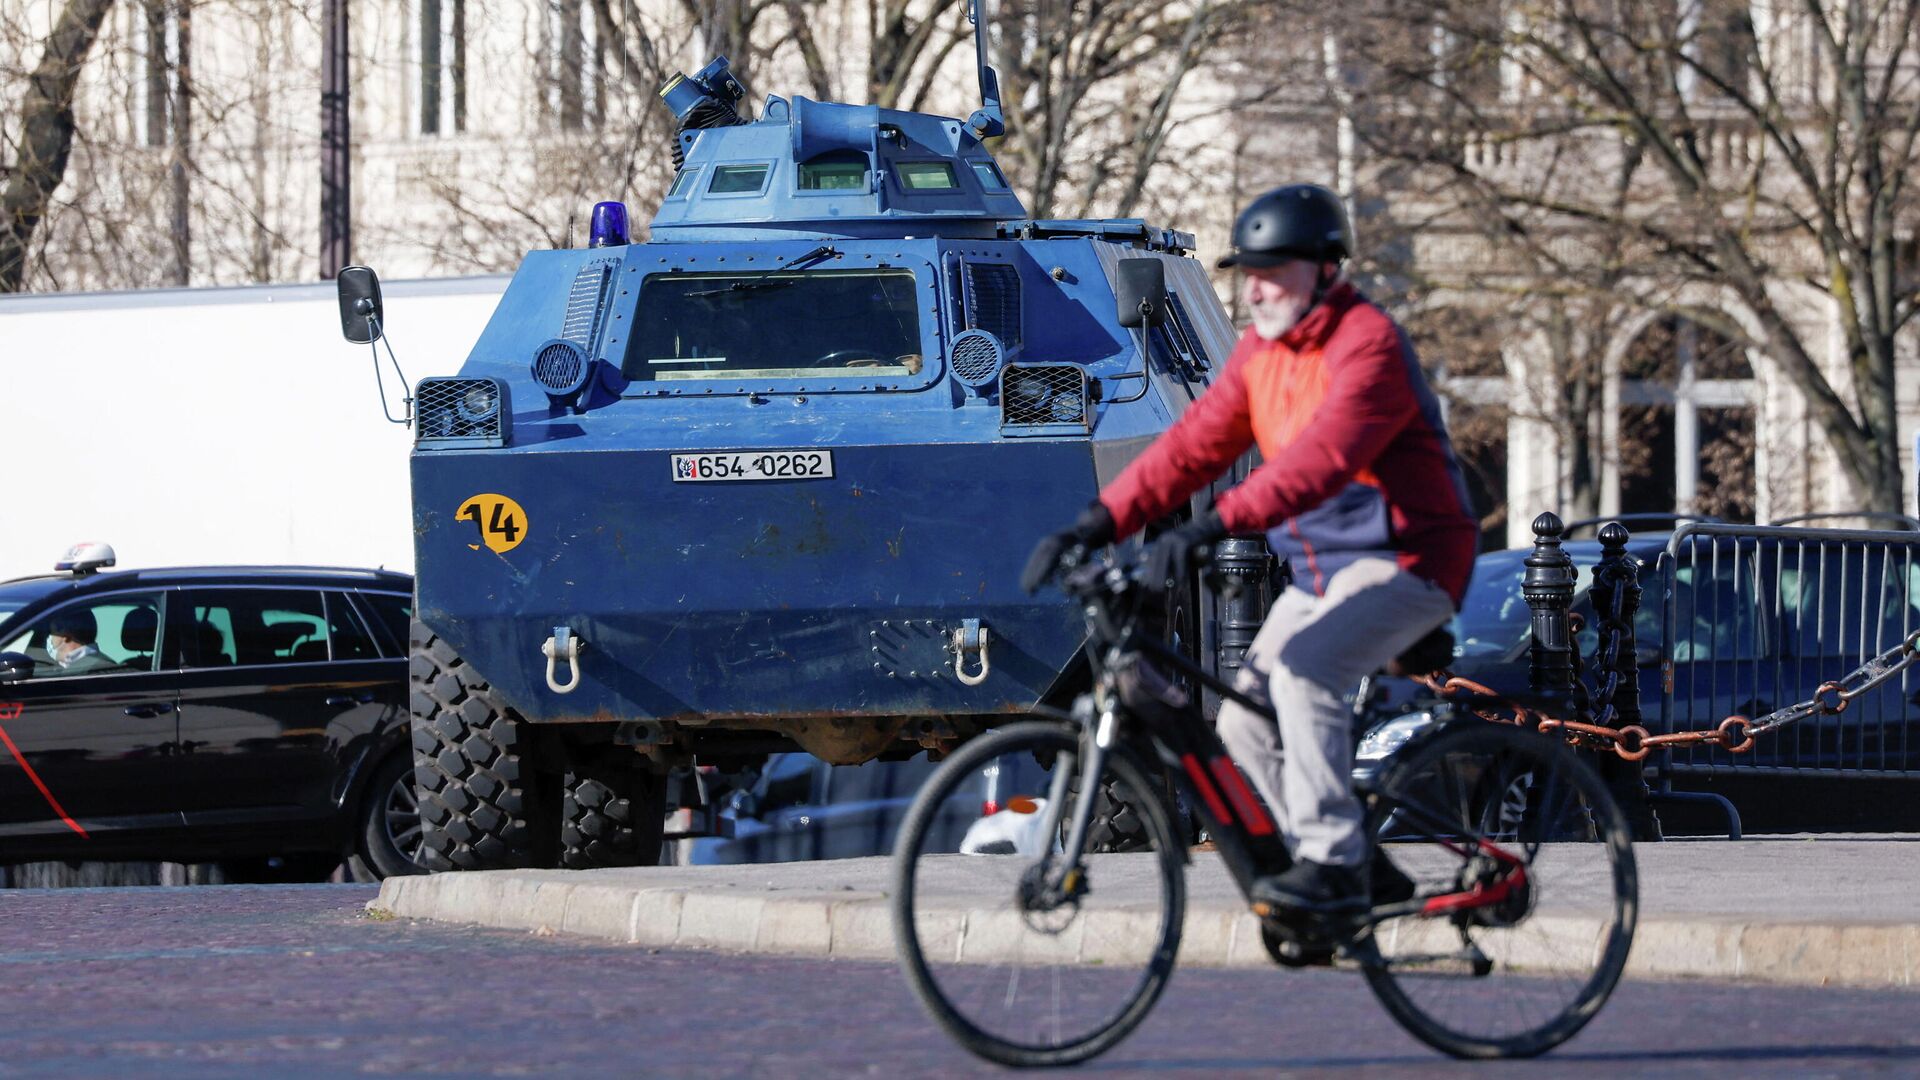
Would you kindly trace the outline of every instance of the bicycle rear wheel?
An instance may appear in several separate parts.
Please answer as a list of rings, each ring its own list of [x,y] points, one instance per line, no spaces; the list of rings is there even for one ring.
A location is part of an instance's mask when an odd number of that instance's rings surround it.
[[[1372,822],[1388,856],[1417,882],[1421,913],[1380,922],[1360,952],[1368,984],[1397,1021],[1418,1039],[1448,1054],[1472,1059],[1540,1055],[1574,1035],[1594,1016],[1613,990],[1625,966],[1637,918],[1637,877],[1627,822],[1598,775],[1563,742],[1521,729],[1469,719],[1456,722],[1396,755],[1373,786]]]
[[[1095,789],[1113,792],[1142,816],[1146,850],[1081,857],[1082,879],[1063,889],[1058,882],[1060,820],[1072,820],[1066,780],[1080,764],[1079,730],[1069,725],[1026,721],[1003,728],[965,744],[928,779],[908,814],[896,845],[892,910],[896,946],[907,981],[934,1019],[969,1051],[992,1061],[1019,1066],[1072,1064],[1100,1054],[1130,1033],[1155,1003],[1174,964],[1184,913],[1183,853],[1163,805],[1135,759],[1116,746]]]

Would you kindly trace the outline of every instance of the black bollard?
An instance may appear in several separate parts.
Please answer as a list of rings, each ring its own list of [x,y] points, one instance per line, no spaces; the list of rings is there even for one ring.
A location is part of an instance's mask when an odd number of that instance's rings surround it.
[[[1596,659],[1595,680],[1604,686],[1611,680],[1612,691],[1605,703],[1611,715],[1604,721],[1616,728],[1640,726],[1642,721],[1634,620],[1643,597],[1636,562],[1627,552],[1630,532],[1618,522],[1608,522],[1598,532],[1603,554],[1595,569],[1591,596],[1599,624],[1600,645]],[[1600,759],[1600,772],[1626,815],[1636,842],[1654,841],[1663,838],[1660,823],[1649,802],[1649,788],[1644,777],[1644,762],[1627,762],[1611,752]],[[1601,667],[1608,659],[1611,639],[1611,671]],[[1609,627],[1610,612],[1617,624]]]
[[[1242,665],[1245,655],[1267,614],[1276,588],[1283,589],[1291,580],[1290,570],[1283,563],[1278,574],[1272,572],[1273,557],[1264,537],[1240,536],[1223,539],[1216,546],[1213,562],[1218,572],[1233,584],[1220,590],[1217,603],[1216,671],[1219,678],[1230,684]]]
[[[1551,700],[1551,711],[1562,711],[1559,704],[1571,698],[1574,688],[1574,658],[1568,617],[1575,589],[1576,572],[1571,559],[1560,546],[1564,528],[1560,517],[1547,511],[1534,520],[1531,527],[1536,537],[1534,549],[1524,562],[1523,595],[1531,610],[1530,685],[1535,694]]]
[[[1598,532],[1603,554],[1595,572],[1594,604],[1597,615],[1604,622],[1617,601],[1619,620],[1625,625],[1613,658],[1613,673],[1616,678],[1613,704],[1618,727],[1639,726],[1642,719],[1638,678],[1637,645],[1634,635],[1634,622],[1642,597],[1637,568],[1625,549],[1630,537],[1629,531],[1617,522],[1608,522]],[[1616,602],[1610,594],[1617,589],[1621,594]],[[1607,673],[1596,670],[1596,677],[1604,679]],[[1609,595],[1602,595],[1602,580]]]

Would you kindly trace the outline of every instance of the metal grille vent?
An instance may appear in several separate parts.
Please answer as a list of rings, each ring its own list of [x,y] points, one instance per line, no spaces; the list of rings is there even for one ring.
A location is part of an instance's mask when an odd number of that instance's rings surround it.
[[[968,329],[981,329],[991,333],[1010,348],[1017,348],[1022,341],[1021,324],[1021,298],[1018,273],[1013,266],[1006,264],[967,262],[963,274]]]
[[[416,442],[431,439],[460,439],[495,445],[503,444],[504,417],[507,410],[505,388],[498,380],[484,378],[422,379],[415,392]]]
[[[1046,364],[1042,365],[1010,365],[1005,369],[1001,397],[1003,426],[1045,426],[1068,425],[1085,428],[1088,422],[1087,392],[1084,369],[1075,364]]]
[[[984,331],[970,330],[957,336],[953,344],[951,362],[954,375],[962,382],[971,386],[983,386],[991,382],[998,374],[1003,358],[1003,352],[999,342],[993,335]]]
[[[585,382],[588,364],[583,349],[573,341],[555,340],[544,344],[537,353],[532,366],[533,379],[550,393],[564,395],[576,392]]]
[[[605,299],[619,262],[613,260],[596,260],[583,265],[577,273],[570,292],[560,337],[577,343],[589,350],[596,340]]]

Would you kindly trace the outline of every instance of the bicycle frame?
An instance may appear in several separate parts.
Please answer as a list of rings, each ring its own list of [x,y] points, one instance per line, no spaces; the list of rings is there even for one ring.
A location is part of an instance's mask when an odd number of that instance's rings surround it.
[[[1243,896],[1249,896],[1255,878],[1284,871],[1292,864],[1274,814],[1244,777],[1212,727],[1202,719],[1194,702],[1177,712],[1178,721],[1158,724],[1128,709],[1114,684],[1115,662],[1135,652],[1168,665],[1201,685],[1277,724],[1275,710],[1216,677],[1172,647],[1139,631],[1132,621],[1117,627],[1102,603],[1090,607],[1102,655],[1092,657],[1095,673],[1094,716],[1074,718],[1085,727],[1091,719],[1092,736],[1076,767],[1083,792],[1093,791],[1117,736],[1122,716],[1130,714],[1171,776],[1178,794],[1197,812]],[[1458,828],[1416,804],[1392,799],[1392,806],[1438,831],[1428,839],[1463,855],[1477,851],[1511,867],[1524,880],[1523,861],[1480,836],[1457,836]],[[1497,902],[1501,896],[1477,889],[1375,907],[1357,921],[1368,924],[1408,915],[1442,915],[1457,909]],[[1071,853],[1051,877],[1069,893],[1078,887],[1082,857],[1094,799],[1073,800],[1074,814],[1063,851]],[[1049,807],[1065,807],[1070,770],[1056,770],[1049,793]],[[1049,835],[1057,834],[1057,809],[1045,823]]]

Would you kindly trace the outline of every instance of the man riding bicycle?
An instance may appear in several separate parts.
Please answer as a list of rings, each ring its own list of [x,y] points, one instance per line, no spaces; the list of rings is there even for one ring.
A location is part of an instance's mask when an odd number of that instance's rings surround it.
[[[1278,598],[1245,657],[1235,688],[1275,709],[1279,727],[1231,700],[1218,713],[1219,736],[1276,813],[1294,864],[1253,884],[1253,901],[1330,915],[1411,897],[1413,883],[1370,847],[1351,785],[1352,734],[1341,694],[1451,618],[1465,592],[1479,532],[1438,407],[1402,328],[1345,280],[1341,264],[1352,255],[1351,229],[1339,197],[1321,186],[1295,183],[1261,195],[1239,215],[1233,233],[1234,251],[1217,264],[1244,271],[1241,294],[1253,317],[1216,382],[1067,529],[1038,544],[1022,578],[1030,592],[1047,579],[1072,545],[1100,546],[1124,538],[1180,506],[1256,444],[1264,462],[1208,512],[1156,538],[1146,556],[1148,582],[1172,590],[1208,560],[1213,543],[1230,534],[1265,530],[1273,550],[1292,561],[1296,582]]]

